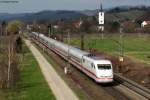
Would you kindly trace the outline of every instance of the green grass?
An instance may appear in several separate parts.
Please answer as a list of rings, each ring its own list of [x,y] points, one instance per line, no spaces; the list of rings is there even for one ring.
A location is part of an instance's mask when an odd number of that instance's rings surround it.
[[[65,82],[73,91],[77,96],[80,100],[86,100],[86,98],[83,92],[83,91],[80,90],[73,81],[66,76],[62,70],[60,66],[60,64],[59,66],[57,62],[56,64],[56,62],[50,55],[45,52],[43,52],[43,49],[42,49],[36,45],[35,46],[42,54],[47,60],[51,65],[52,63],[52,65],[59,75]]]
[[[124,36],[123,39],[123,48],[125,56],[131,57],[132,58],[136,60],[137,61],[145,62],[146,63],[150,64],[150,58],[147,57],[150,56],[150,37],[145,36],[141,37],[136,36],[132,35],[129,36]],[[85,47],[86,49],[91,48],[95,48],[99,50],[99,51],[103,51],[108,53],[116,55],[117,54],[119,54],[119,44],[115,41],[119,41],[119,36],[115,35],[110,35],[112,36],[105,36],[105,38],[103,40],[99,37],[86,37],[85,40]],[[71,40],[71,44],[76,46],[80,46],[80,38],[72,38]]]
[[[21,79],[18,84],[18,88],[13,89],[9,90],[5,90],[0,92],[0,100],[56,100],[52,92],[49,88],[49,87],[42,74],[39,66],[36,60],[33,56],[32,54],[26,46],[25,46],[24,50],[25,50],[26,53],[25,53],[23,61],[20,65],[20,71],[21,69],[20,76],[21,74]]]

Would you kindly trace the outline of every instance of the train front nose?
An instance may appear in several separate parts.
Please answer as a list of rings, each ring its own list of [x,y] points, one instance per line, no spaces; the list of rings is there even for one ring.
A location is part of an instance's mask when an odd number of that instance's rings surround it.
[[[110,64],[99,64],[97,65],[98,69],[97,71],[97,75],[98,79],[97,77],[97,82],[104,83],[114,82],[113,81],[113,74],[112,65]]]
[[[98,70],[97,73],[97,81],[101,83],[108,83],[113,82],[113,71],[110,69],[100,69],[102,70]]]
[[[98,77],[96,81],[100,83],[109,83],[113,82],[113,76],[112,75],[110,76],[102,76]]]

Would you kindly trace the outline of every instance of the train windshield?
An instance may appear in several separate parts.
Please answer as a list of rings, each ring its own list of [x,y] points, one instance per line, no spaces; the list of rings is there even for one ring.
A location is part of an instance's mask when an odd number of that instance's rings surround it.
[[[111,69],[111,65],[109,64],[99,64],[97,65],[99,70],[107,70]]]

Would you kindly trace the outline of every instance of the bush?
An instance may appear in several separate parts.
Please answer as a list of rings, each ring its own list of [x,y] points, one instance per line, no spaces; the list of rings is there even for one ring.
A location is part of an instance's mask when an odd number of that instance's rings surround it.
[[[16,40],[16,44],[15,42],[16,48],[16,52],[18,53],[22,53],[22,41],[21,37],[18,37]]]

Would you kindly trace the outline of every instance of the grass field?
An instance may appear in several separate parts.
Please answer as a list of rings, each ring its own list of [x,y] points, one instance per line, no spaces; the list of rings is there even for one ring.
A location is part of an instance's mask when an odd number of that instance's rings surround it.
[[[21,73],[20,71],[21,79],[18,84],[18,87],[14,89],[10,90],[11,89],[7,90],[0,91],[0,100],[56,100],[52,92],[49,88],[41,72],[37,62],[35,58],[34,58],[32,54],[26,46],[24,47],[25,53],[24,58],[22,63],[20,65]]]
[[[149,64],[150,64],[150,58],[147,56],[150,56],[150,36],[147,35],[141,36],[140,37],[136,35],[125,35],[123,38],[123,49],[124,55],[134,59],[134,60],[142,62]],[[116,35],[111,35],[105,36],[103,40],[100,38],[102,37],[90,36],[91,37],[87,36],[85,38],[85,47],[86,49],[91,48],[95,48],[101,51],[102,51],[116,55],[118,55],[120,51],[119,46],[119,44],[115,41],[119,41],[119,35],[114,34]],[[72,38],[71,40],[71,44],[76,46],[80,46],[80,38]]]

